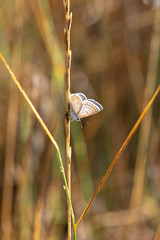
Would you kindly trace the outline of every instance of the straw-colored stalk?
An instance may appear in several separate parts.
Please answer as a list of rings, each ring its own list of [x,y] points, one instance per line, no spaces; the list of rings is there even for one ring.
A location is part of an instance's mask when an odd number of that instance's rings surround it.
[[[12,232],[14,231],[13,227],[12,218],[12,214],[13,192],[14,181],[15,161],[16,143],[17,121],[18,108],[19,100],[19,96],[17,91],[11,83],[10,85],[9,90],[9,94],[8,115],[6,121],[7,122],[6,129],[6,147],[5,152],[4,171],[3,188],[2,199],[1,222],[1,234],[0,239],[9,240],[12,238]],[[23,4],[18,0],[15,9],[15,18],[13,24],[14,34],[17,34],[17,38],[12,47],[12,58],[11,60],[13,69],[19,77],[21,71],[19,71],[21,64],[21,46],[22,34],[21,30],[23,22],[22,18],[20,16],[20,9]],[[19,19],[19,23],[17,26],[17,17]]]
[[[86,214],[88,210],[98,194],[108,177],[112,170],[114,166],[115,166],[121,155],[124,151],[129,142],[142,121],[142,120],[146,114],[149,110],[155,99],[160,91],[160,85],[158,85],[158,86],[152,97],[145,108],[144,109],[140,116],[135,124],[124,142],[121,147],[111,164],[105,174],[98,186],[90,201],[89,202],[86,207],[78,221],[75,225],[75,230],[76,230],[78,226]]]
[[[65,30],[64,28],[65,45],[66,49],[65,54],[65,75],[66,95],[66,115],[65,120],[66,140],[66,154],[67,174],[67,181],[70,197],[71,199],[71,156],[70,137],[70,106],[69,102],[70,90],[70,77],[71,63],[71,59],[70,40],[70,34],[72,19],[72,13],[70,13],[70,0],[66,0],[64,1],[65,17]],[[69,203],[67,204],[68,216],[68,240],[72,239],[71,238],[71,214],[70,210]]]
[[[73,210],[69,193],[67,182],[63,165],[61,154],[59,147],[57,143],[51,134],[47,127],[44,123],[37,111],[34,107],[32,103],[25,92],[15,76],[7,63],[1,53],[0,52],[0,57],[9,73],[11,76],[14,82],[25,99],[28,104],[35,115],[37,119],[45,131],[48,136],[55,147],[56,148],[59,162],[60,168],[63,178],[65,186],[65,191],[67,195],[68,202],[68,206],[69,205],[72,218],[73,227],[74,231],[74,239],[76,239],[75,225],[74,216]],[[40,206],[41,208],[41,205]]]

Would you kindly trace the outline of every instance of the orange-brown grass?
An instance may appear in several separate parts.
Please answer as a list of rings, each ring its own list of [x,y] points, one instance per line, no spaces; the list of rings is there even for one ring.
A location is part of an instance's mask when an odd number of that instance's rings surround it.
[[[73,15],[71,38],[72,57],[71,88],[72,92],[83,92],[87,97],[97,99],[104,107],[103,112],[89,119],[83,130],[76,121],[71,124],[72,167],[72,181],[68,178],[68,190],[64,187],[57,161],[57,151],[52,151],[52,142],[64,160],[66,154],[70,159],[70,126],[64,110],[65,88],[64,72],[69,71],[69,77],[66,82],[66,112],[69,117],[70,68],[71,61],[70,40],[65,34],[65,47],[64,43],[64,26],[69,27],[71,18],[70,9],[64,11],[63,2],[59,1],[31,1],[27,2],[18,0],[16,1],[4,1],[1,6],[1,39],[0,48],[7,62],[6,66],[14,79],[14,76],[8,67],[9,64],[13,72],[17,77],[23,89],[19,89],[26,98],[31,108],[36,114],[42,125],[42,118],[45,123],[44,132],[17,90],[9,79],[1,62],[0,91],[0,139],[1,159],[0,163],[1,177],[0,199],[1,205],[0,211],[1,215],[0,239],[64,239],[71,239],[70,209],[67,220],[66,194],[72,188],[72,203],[70,203],[74,230],[77,234],[77,239],[143,239],[159,239],[159,184],[160,178],[159,171],[160,167],[159,160],[160,153],[159,142],[159,95],[154,102],[155,95],[151,98],[157,85],[156,95],[159,90],[159,9],[153,10],[151,5],[145,5],[143,1],[121,2],[97,1],[93,2],[75,1],[70,2]],[[67,147],[65,147],[64,116],[66,119]],[[111,171],[121,154],[120,160],[112,172]],[[54,140],[48,129],[52,129]],[[74,213],[77,223],[74,225]],[[64,65],[66,54],[66,71]],[[33,104],[38,111],[34,111]],[[143,118],[142,124],[137,128]],[[94,199],[94,205],[90,206]],[[140,115],[138,122],[134,125]],[[71,172],[69,168],[68,176]]]

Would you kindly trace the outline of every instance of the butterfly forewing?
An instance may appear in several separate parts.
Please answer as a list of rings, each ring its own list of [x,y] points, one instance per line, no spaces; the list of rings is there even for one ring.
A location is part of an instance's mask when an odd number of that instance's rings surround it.
[[[82,99],[80,95],[76,94],[71,94],[70,97],[70,101],[71,111],[75,113],[75,114],[79,114],[77,113],[81,110],[82,104]]]
[[[87,100],[87,97],[82,93],[75,93],[79,95],[77,96],[80,96],[82,100],[82,101]]]

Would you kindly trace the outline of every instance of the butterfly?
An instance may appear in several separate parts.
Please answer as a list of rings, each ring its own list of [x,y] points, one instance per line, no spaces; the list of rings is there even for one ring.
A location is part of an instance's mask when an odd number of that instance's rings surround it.
[[[92,99],[87,99],[87,97],[82,93],[75,93],[70,95],[70,109],[71,121],[75,120],[80,121],[81,118],[83,118],[96,114],[101,111],[103,110],[103,108],[101,104],[96,101]]]

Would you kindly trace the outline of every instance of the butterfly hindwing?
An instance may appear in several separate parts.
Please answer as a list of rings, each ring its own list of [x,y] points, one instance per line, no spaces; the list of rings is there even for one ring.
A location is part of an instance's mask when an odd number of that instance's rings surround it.
[[[101,104],[96,101],[92,99],[88,99],[88,101],[93,102],[96,106],[97,104],[98,109],[99,107],[99,112],[103,110],[103,108]]]
[[[80,111],[77,116],[79,117],[77,118],[82,118],[90,116],[95,114],[101,111],[103,108],[99,103],[92,99],[86,99],[88,100],[84,100],[82,106],[81,110]]]

